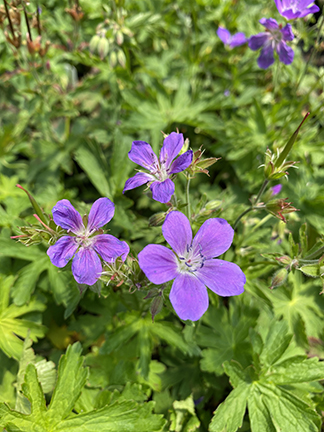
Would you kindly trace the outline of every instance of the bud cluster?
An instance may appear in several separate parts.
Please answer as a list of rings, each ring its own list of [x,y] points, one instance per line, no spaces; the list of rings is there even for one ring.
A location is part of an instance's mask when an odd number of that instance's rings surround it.
[[[106,19],[105,22],[98,25],[96,31],[96,35],[93,36],[90,42],[89,46],[91,53],[97,52],[102,60],[109,54],[109,62],[111,67],[114,68],[118,64],[125,69],[126,63],[126,56],[121,47],[124,42],[124,36],[133,37],[132,31],[125,25],[124,20],[126,13],[121,7],[117,11],[117,16],[115,20],[111,19]]]

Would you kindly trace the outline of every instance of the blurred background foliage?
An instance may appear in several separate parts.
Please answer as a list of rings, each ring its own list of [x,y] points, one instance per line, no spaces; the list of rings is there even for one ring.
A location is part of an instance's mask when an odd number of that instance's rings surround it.
[[[28,2],[6,1],[11,19],[10,27],[4,4],[0,6],[0,246],[0,400],[25,413],[31,413],[25,397],[35,383],[33,375],[38,363],[26,370],[25,394],[21,393],[22,360],[32,344],[38,361],[45,357],[56,365],[68,346],[78,340],[81,344],[89,374],[75,391],[79,395],[71,406],[75,413],[90,413],[115,401],[134,401],[144,410],[147,399],[155,401],[154,413],[163,414],[167,424],[150,414],[151,428],[141,430],[207,431],[215,409],[231,391],[231,385],[236,387],[233,370],[223,362],[237,361],[244,367],[256,365],[260,340],[269,341],[268,329],[289,336],[282,343],[285,348],[274,362],[303,356],[324,358],[324,300],[319,294],[322,288],[320,279],[309,279],[298,271],[290,274],[286,282],[276,290],[270,292],[272,274],[280,267],[265,254],[295,255],[294,242],[305,252],[321,241],[324,231],[324,210],[323,53],[322,16],[311,16],[293,23],[295,60],[290,67],[277,62],[267,71],[260,70],[256,62],[257,54],[244,46],[229,50],[217,39],[216,30],[220,24],[232,32],[243,31],[247,37],[263,31],[258,19],[272,17],[284,23],[272,1],[241,0],[117,0],[109,2],[98,0]],[[165,211],[164,205],[154,201],[142,188],[122,194],[125,181],[135,173],[135,165],[126,157],[133,140],[147,140],[157,152],[163,140],[162,132],[169,133],[177,129],[189,139],[192,150],[205,149],[205,156],[221,158],[210,170],[210,177],[200,173],[191,181],[191,199],[195,231],[208,216],[220,216],[233,223],[262,185],[264,156],[268,147],[274,150],[282,148],[308,111],[312,114],[303,127],[289,159],[300,162],[281,181],[283,197],[287,197],[299,211],[290,215],[287,225],[262,211],[250,213],[238,227],[233,246],[224,257],[239,264],[247,276],[246,292],[238,298],[222,299],[210,292],[210,309],[199,323],[183,323],[174,314],[166,294],[164,308],[153,324],[144,292],[131,293],[124,285],[109,287],[101,297],[89,290],[80,294],[69,267],[58,271],[48,260],[45,243],[28,248],[10,239],[27,223],[35,223],[28,197],[14,185],[19,184],[30,191],[48,215],[58,199],[69,199],[81,213],[86,213],[97,198],[107,196],[116,204],[115,216],[109,226],[112,234],[128,242],[134,255],[149,243],[163,242],[160,227],[149,227],[148,220],[155,213]],[[304,379],[304,387],[293,379],[284,385],[312,412],[301,427],[318,430],[324,405],[322,385],[310,382],[322,379],[320,374]],[[176,186],[177,198],[185,204],[185,179],[179,175]],[[81,349],[78,344],[66,356],[74,369]],[[222,426],[216,419],[209,428],[214,431],[237,430],[235,424]],[[243,405],[243,431],[249,431],[251,426]],[[218,200],[215,212],[208,211],[208,201]],[[261,369],[270,367],[265,352]],[[50,395],[54,385],[44,386],[43,392]],[[257,410],[249,399],[249,411]],[[79,424],[73,423],[75,430],[83,430]]]

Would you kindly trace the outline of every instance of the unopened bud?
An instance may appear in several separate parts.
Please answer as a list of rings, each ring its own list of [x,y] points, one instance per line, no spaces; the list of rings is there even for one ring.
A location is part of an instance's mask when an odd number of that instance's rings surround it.
[[[91,40],[89,44],[89,48],[92,53],[94,53],[96,50],[98,46],[98,44],[101,38],[99,37],[101,36],[95,35],[94,35]]]
[[[157,226],[161,226],[165,219],[166,215],[166,213],[162,212],[161,213],[157,213],[153,215],[149,218],[149,225],[150,227]]]
[[[108,53],[109,49],[109,43],[107,39],[105,38],[100,38],[100,39],[97,46],[98,52],[101,59],[104,59]]]
[[[288,256],[287,255],[283,256],[275,258],[278,261],[282,264],[285,265],[290,265],[292,263],[292,259]]]
[[[154,319],[156,315],[160,312],[161,312],[163,305],[163,300],[162,293],[160,293],[160,295],[154,298],[151,303],[150,307],[150,311],[152,316],[152,322],[154,322]]]
[[[160,295],[161,295],[161,290],[159,288],[153,287],[155,288],[152,288],[144,298],[144,300],[154,298]]]
[[[205,206],[206,209],[209,210],[215,210],[219,208],[221,206],[222,202],[221,200],[214,200],[207,202]]]
[[[119,46],[123,44],[124,38],[123,33],[119,30],[118,32],[117,30],[116,37],[116,41]]]
[[[120,65],[124,68],[125,68],[126,64],[126,57],[123,51],[121,50],[119,50],[117,54],[117,58]]]
[[[291,206],[291,203],[287,202],[287,198],[285,199],[275,199],[268,202],[265,206],[266,210],[273,215],[278,218],[285,222],[286,222],[286,220],[284,216],[284,214],[292,213],[293,212],[298,211],[295,207]]]
[[[117,62],[117,55],[115,51],[112,51],[110,54],[109,62],[111,67],[114,68],[116,66]]]
[[[270,288],[271,289],[275,288],[284,284],[287,278],[288,274],[288,272],[286,268],[281,268],[274,274]]]

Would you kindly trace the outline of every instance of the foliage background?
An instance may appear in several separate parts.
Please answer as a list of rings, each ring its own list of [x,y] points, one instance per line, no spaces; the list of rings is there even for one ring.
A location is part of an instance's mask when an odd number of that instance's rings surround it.
[[[212,431],[236,431],[243,419],[242,431],[320,430],[324,405],[322,384],[323,332],[324,304],[321,279],[306,278],[300,271],[291,272],[287,281],[276,290],[269,290],[273,273],[279,268],[278,263],[261,254],[296,255],[295,242],[304,254],[320,241],[324,231],[323,76],[320,15],[294,22],[294,62],[289,68],[277,62],[267,71],[257,68],[257,54],[244,46],[228,51],[216,36],[218,24],[250,36],[262,31],[258,19],[271,16],[284,23],[272,1],[203,0],[79,1],[83,16],[78,22],[66,9],[77,5],[51,0],[41,5],[42,43],[51,42],[46,56],[31,55],[26,48],[26,25],[20,4],[22,45],[16,50],[0,31],[0,276],[0,393],[2,424],[8,430],[26,430],[25,417],[8,411],[9,407],[30,417],[29,427],[52,427],[56,430],[115,430],[108,419],[130,412],[124,431],[137,424],[137,430]],[[236,298],[222,299],[210,292],[210,309],[198,323],[182,323],[173,312],[166,294],[164,308],[153,324],[144,291],[129,292],[128,286],[109,287],[101,297],[88,289],[81,295],[68,267],[61,271],[52,266],[46,254],[46,243],[28,248],[9,239],[28,223],[35,223],[27,196],[14,186],[18,183],[30,191],[47,214],[59,199],[67,198],[84,214],[98,197],[107,196],[115,203],[116,211],[109,232],[130,244],[134,256],[148,243],[164,242],[160,227],[149,227],[150,216],[166,209],[140,188],[122,195],[124,183],[134,172],[134,164],[126,157],[134,139],[147,140],[157,152],[162,142],[161,130],[168,134],[178,128],[196,151],[202,144],[207,157],[221,157],[208,176],[198,174],[191,184],[191,202],[194,213],[194,231],[209,216],[207,201],[218,201],[213,217],[220,215],[232,224],[262,185],[264,151],[283,147],[308,110],[312,113],[290,155],[292,160],[299,161],[298,169],[290,169],[289,180],[282,179],[282,198],[287,196],[300,211],[290,215],[287,225],[262,211],[250,213],[238,227],[233,246],[224,258],[235,261],[247,275],[246,293]],[[55,427],[37,405],[45,396],[48,404],[55,384],[55,368],[65,349],[50,409],[63,420]],[[70,387],[75,396],[66,413],[53,402]],[[89,44],[100,27],[106,30],[99,49],[89,50]],[[176,187],[178,199],[185,203],[185,180],[179,175]],[[36,2],[25,5],[30,21],[35,20]],[[93,429],[84,429],[86,422],[77,418],[88,413]],[[81,350],[89,372],[79,371]],[[65,368],[70,367],[65,388],[60,387]],[[47,374],[44,380],[37,364],[43,360]],[[72,385],[68,380],[80,373],[80,381]],[[241,374],[239,364],[248,370]],[[35,40],[37,28],[31,30]],[[220,407],[213,421],[213,412]]]

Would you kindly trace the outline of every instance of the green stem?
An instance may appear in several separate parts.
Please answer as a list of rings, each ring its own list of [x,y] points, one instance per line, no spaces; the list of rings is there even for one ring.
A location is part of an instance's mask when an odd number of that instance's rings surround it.
[[[186,192],[187,210],[187,215],[189,220],[191,219],[191,215],[190,200],[190,193],[189,195],[190,187],[190,181],[191,179],[189,175],[187,178],[186,188]]]
[[[239,215],[234,224],[233,229],[235,230],[239,222],[242,218],[244,216],[251,211],[255,209],[255,208],[262,196],[269,182],[270,181],[266,179],[262,185],[256,198],[252,206],[247,209],[242,213]]]
[[[318,259],[311,260],[305,259],[299,259],[298,262],[302,264],[318,264]]]

